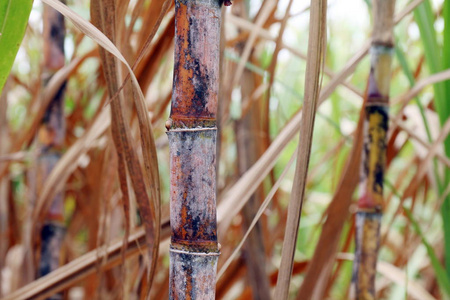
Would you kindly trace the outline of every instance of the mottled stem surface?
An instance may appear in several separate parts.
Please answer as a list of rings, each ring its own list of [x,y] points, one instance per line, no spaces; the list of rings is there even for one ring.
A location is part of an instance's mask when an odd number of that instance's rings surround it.
[[[216,203],[216,118],[219,81],[221,0],[175,0],[175,59],[173,93],[170,118],[166,124],[170,148],[171,212],[170,217],[172,234],[170,252],[170,299],[214,299],[217,263],[219,252],[217,240]]]
[[[368,87],[368,96],[365,109],[364,130],[364,143],[362,153],[360,176],[360,190],[361,194],[358,204],[358,211],[356,215],[356,244],[354,268],[354,278],[356,289],[356,299],[361,300],[375,299],[375,286],[376,266],[380,241],[380,232],[381,220],[384,202],[383,197],[383,186],[385,170],[388,124],[389,94],[391,75],[391,68],[393,52],[393,40],[392,35],[395,0],[376,0],[373,5],[374,17],[374,30],[372,36],[372,46],[370,51],[371,59],[371,66]]]

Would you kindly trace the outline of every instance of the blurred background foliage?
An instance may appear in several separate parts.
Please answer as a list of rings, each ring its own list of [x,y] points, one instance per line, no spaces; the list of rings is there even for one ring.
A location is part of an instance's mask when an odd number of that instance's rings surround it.
[[[403,17],[395,27],[396,47],[391,86],[391,127],[388,154],[389,165],[385,183],[385,211],[382,228],[382,242],[377,280],[378,299],[445,299],[449,297],[438,282],[449,282],[449,268],[443,273],[445,253],[450,251],[444,242],[443,220],[440,209],[449,192],[450,145],[445,152],[441,134],[449,142],[450,87],[439,96],[429,79],[434,72],[444,74],[439,81],[449,78],[444,51],[450,47],[444,36],[444,26],[450,27],[450,15],[444,13],[444,0],[418,1],[397,0],[396,15]],[[237,133],[245,115],[255,113],[257,125],[248,129],[246,138],[258,140],[253,154],[256,159],[264,152],[302,106],[309,20],[308,1],[294,1],[287,17],[287,24],[281,37],[280,30],[289,0],[279,0],[255,38],[249,57],[244,57],[245,69],[238,83],[235,77],[250,32],[258,31],[257,19],[265,3],[259,0],[235,0],[232,6],[224,9],[222,74],[219,116],[221,133],[218,184],[218,201],[240,178]],[[314,254],[324,221],[333,211],[326,210],[335,193],[351,148],[363,101],[370,65],[368,54],[350,68],[348,62],[369,44],[371,31],[371,0],[330,0],[328,4],[328,41],[322,86],[326,87],[339,72],[351,69],[350,73],[318,108],[311,155],[306,195],[299,232],[291,294],[293,300],[304,279],[308,262]],[[27,175],[35,160],[32,123],[40,105],[42,90],[42,2],[34,1],[27,31],[1,99],[0,114],[0,192],[2,227],[1,238],[1,296],[6,295],[20,286],[22,253],[28,250],[22,240],[25,225],[33,204]],[[97,136],[71,163],[75,165],[64,185],[66,234],[63,252],[63,263],[67,263],[91,251],[121,240],[124,230],[121,196],[115,170],[108,169],[107,149],[112,139],[107,130]],[[65,116],[67,121],[66,152],[90,130],[107,105],[107,93],[96,44],[66,20],[67,33],[65,40],[66,64],[81,60],[69,73],[65,99]],[[141,64],[138,76],[152,121],[158,154],[164,220],[168,215],[169,184],[168,147],[164,124],[168,117],[173,71],[173,5],[164,18],[150,47],[151,55]],[[70,299],[115,298],[123,287],[133,300],[139,297],[142,268],[138,250],[126,262],[127,278],[121,282],[120,267],[112,266],[59,288]],[[294,169],[292,163],[272,202],[260,221],[267,277],[271,288],[275,284]],[[324,284],[327,299],[352,299],[351,283],[355,204],[351,204],[340,240],[339,252],[330,276]],[[154,21],[146,17],[152,8],[160,8],[159,0],[131,0],[127,6],[123,36],[117,46],[132,65]],[[243,253],[227,269],[217,287],[219,299],[248,299],[252,292]],[[288,164],[297,147],[298,134],[286,146],[255,196],[258,207]],[[243,237],[243,216],[236,215],[226,232],[219,232],[219,241],[222,246],[219,269]],[[167,298],[168,238],[163,235],[156,279],[152,287],[152,299]],[[68,0],[68,6],[86,20],[90,19],[89,0]],[[127,111],[135,140],[139,140],[137,120],[130,99]],[[132,214],[134,231],[140,228],[139,214]],[[409,95],[419,82],[424,86],[414,98]],[[421,3],[418,7],[402,16],[408,5]],[[416,182],[416,175],[423,169],[425,175]],[[280,48],[273,66],[277,44]],[[434,65],[430,60],[438,57]]]

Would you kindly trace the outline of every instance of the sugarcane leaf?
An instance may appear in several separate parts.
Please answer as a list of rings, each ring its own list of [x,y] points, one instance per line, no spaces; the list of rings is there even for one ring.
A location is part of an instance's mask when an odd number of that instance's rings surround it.
[[[137,110],[143,146],[145,170],[147,171],[146,178],[141,167],[137,154],[134,148],[129,124],[125,117],[124,99],[123,94],[119,93],[119,97],[111,102],[113,140],[119,157],[119,176],[122,193],[124,197],[123,205],[127,229],[124,240],[128,239],[130,220],[129,216],[130,207],[125,167],[128,171],[146,232],[150,263],[148,267],[149,277],[147,286],[151,286],[158,256],[159,232],[159,220],[156,201],[158,201],[158,183],[155,179],[159,176],[151,171],[157,168],[156,151],[153,136],[145,106],[137,97],[137,93],[133,93]],[[116,37],[115,28],[115,4],[113,0],[105,1],[91,1],[91,14],[93,22],[104,32],[107,37],[114,41]],[[101,49],[100,54],[109,91],[111,97],[119,91],[120,81],[120,72],[114,56]],[[125,261],[125,245],[121,258]],[[153,157],[149,156],[153,153]]]
[[[450,2],[445,0],[444,5],[443,16],[444,20],[444,24],[443,45],[443,68],[446,69],[450,68]],[[450,91],[450,80],[445,81],[445,90],[447,96]],[[447,108],[447,112],[449,112],[450,110],[448,107]],[[450,106],[448,102],[446,106]],[[446,117],[448,117],[448,113],[447,115]]]
[[[403,208],[414,229],[421,239],[423,244],[425,247],[430,258],[433,269],[434,269],[439,286],[442,292],[446,294],[446,296],[450,297],[450,281],[445,270],[441,264],[434,250],[423,233],[417,221],[414,217],[412,213],[408,208],[404,206]]]
[[[130,65],[122,54],[108,37],[93,25],[81,17],[67,6],[57,0],[43,0],[43,2],[51,6],[73,22],[76,27],[99,44],[104,50],[110,53],[124,64],[128,70],[133,85],[133,98],[137,112],[139,123],[144,160],[144,173],[140,166],[136,151],[132,145],[130,129],[127,122],[122,121],[123,117],[120,106],[117,106],[120,100],[121,94],[112,108],[115,126],[117,124],[121,134],[116,141],[116,146],[120,143],[122,146],[129,173],[136,197],[146,230],[146,234],[151,262],[151,267],[148,268],[150,284],[156,265],[156,258],[158,255],[158,249],[160,229],[160,212],[159,208],[160,196],[159,178],[155,144],[152,130],[142,91]],[[108,85],[110,94],[115,95],[119,90],[118,77],[113,78],[114,75],[120,75],[115,71],[115,62],[109,58],[103,59],[111,71],[106,73],[108,79]],[[108,28],[109,24],[104,24],[103,29]]]
[[[403,52],[398,44],[399,43],[398,38],[396,42],[395,53],[397,58],[404,73],[408,80],[411,87],[415,86],[415,79],[413,74],[411,70],[408,65],[406,58]],[[432,140],[432,136],[428,120],[425,114],[425,109],[420,101],[419,97],[415,96],[415,101],[419,109],[424,125],[428,140],[431,144]],[[434,159],[434,173],[439,185],[440,185],[440,182],[437,171],[436,159]]]
[[[419,28],[427,64],[431,73],[437,73],[443,69],[441,49],[438,45],[438,43],[434,27],[434,23],[435,19],[430,2],[429,0],[426,0],[414,10],[414,17]],[[436,83],[434,86],[435,96],[434,100],[436,108],[436,111],[440,117],[442,125],[444,123],[446,118],[449,114],[450,105],[446,104],[445,93],[445,87],[444,83]]]
[[[263,202],[255,215],[255,216],[243,237],[239,244],[235,249],[232,254],[227,260],[222,267],[218,273],[217,278],[217,282],[225,272],[232,262],[238,255],[248,237],[250,233],[254,228],[273,198],[275,194],[280,186],[282,181],[293,164],[294,160],[297,155],[297,150],[292,156],[290,160],[286,165],[282,173],[273,186]]]
[[[299,150],[291,197],[289,205],[287,223],[283,245],[281,262],[275,294],[275,299],[287,299],[292,274],[294,259],[294,253],[296,246],[298,230],[306,184],[312,140],[316,110],[319,99],[321,84],[321,74],[323,67],[324,55],[326,48],[326,22],[327,0],[311,1],[310,10],[310,27],[306,70],[305,79],[305,95],[304,100],[302,126],[300,132]]]
[[[444,23],[443,56],[443,68],[448,69],[450,68],[450,1],[445,1],[443,13]],[[450,196],[447,196],[442,205],[441,211],[442,213],[445,239],[445,251],[447,274],[450,278],[450,239],[448,236],[450,232]],[[443,83],[444,84],[446,101],[445,102],[445,110],[438,111],[441,123],[443,125],[450,116],[450,105],[448,98],[450,95],[450,80],[448,80]],[[446,156],[450,158],[450,135],[444,140],[444,148]],[[450,182],[450,168],[445,168],[444,182]],[[440,191],[441,194],[444,194],[445,184]]]
[[[448,0],[444,5],[444,9],[443,13],[445,25],[444,30],[444,40],[443,51],[441,54],[434,28],[434,23],[435,19],[431,5],[430,0],[426,0],[414,10],[414,16],[420,31],[420,35],[422,40],[426,59],[431,74],[437,73],[450,66],[450,56],[448,52],[450,49],[450,37],[448,36],[450,32],[450,10]],[[433,101],[436,113],[438,114],[441,125],[444,125],[450,114],[450,105],[448,98],[450,91],[450,81],[434,83],[434,97]],[[450,197],[447,197],[442,205],[441,212],[443,220],[446,268],[447,275],[450,279]],[[444,149],[447,156],[450,157],[450,137],[447,137],[444,142]],[[447,168],[444,175],[444,183],[450,180],[450,170]],[[439,186],[439,191],[441,195],[446,187],[445,184]]]
[[[0,95],[7,79],[18,51],[22,40],[24,36],[28,20],[31,10],[33,2],[32,0],[4,0],[0,2]]]
[[[330,264],[334,262],[330,257],[334,257],[338,250],[339,242],[343,226],[349,215],[349,208],[352,202],[352,196],[358,183],[359,177],[353,175],[358,173],[360,167],[361,153],[363,145],[363,124],[364,118],[365,106],[364,104],[360,111],[359,121],[354,134],[354,141],[351,152],[347,158],[346,164],[336,191],[330,204],[327,210],[327,218],[325,222],[318,242],[316,248],[321,250],[315,252],[313,257],[310,262],[305,278],[298,294],[298,299],[310,299],[315,293],[318,287],[315,283],[319,281],[319,279],[327,276],[327,272],[331,272]]]
[[[111,103],[112,110],[111,111],[112,122],[111,126],[113,139],[116,149],[118,160],[117,170],[119,179],[120,189],[122,193],[122,205],[124,213],[125,223],[125,228],[124,241],[122,251],[122,280],[126,279],[125,256],[126,248],[130,230],[130,200],[127,179],[127,162],[125,149],[129,150],[131,139],[129,133],[130,130],[124,120],[123,109],[123,97],[120,97]],[[115,36],[115,13],[116,9],[114,0],[106,0],[104,1],[91,1],[91,18],[93,23],[103,30],[104,34],[114,42]],[[110,95],[115,94],[118,89],[118,71],[114,57],[101,48],[100,54],[104,72],[107,82]],[[138,163],[133,155],[131,162],[135,169]],[[126,294],[123,286],[121,298]],[[140,170],[138,170],[138,176],[141,175]],[[137,194],[142,191],[136,191]]]
[[[445,0],[443,13],[444,23],[443,46],[443,52],[442,63],[444,69],[450,69],[450,2]],[[441,124],[444,124],[446,119],[450,117],[450,104],[448,100],[450,93],[450,80],[448,80],[443,83],[445,88],[445,96],[447,99],[447,101],[444,101],[445,105],[445,110],[441,112],[438,111],[441,120]],[[446,155],[450,157],[450,137],[447,137],[444,144],[445,148]],[[449,182],[450,178],[450,170],[446,169],[446,182]]]

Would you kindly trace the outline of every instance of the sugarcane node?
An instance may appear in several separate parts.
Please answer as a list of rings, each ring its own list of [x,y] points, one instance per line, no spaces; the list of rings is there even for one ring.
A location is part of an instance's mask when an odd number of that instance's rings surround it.
[[[369,207],[363,207],[359,206],[357,209],[356,214],[364,213],[373,214],[381,214],[383,210],[382,206],[378,205],[377,206]]]
[[[388,41],[377,40],[373,40],[372,42],[372,46],[382,46],[389,49],[390,48],[394,48],[394,44],[392,40]]]
[[[189,117],[185,118],[179,117],[172,115],[170,119],[170,129],[191,129],[200,128],[198,129],[204,128],[215,128],[216,126],[216,119],[202,118]],[[167,129],[167,124],[166,127]]]
[[[171,129],[172,125],[172,121],[173,120],[169,119],[165,122],[165,128],[169,131]]]
[[[197,239],[188,240],[178,239],[174,237],[171,237],[171,249],[190,252],[207,253],[215,253],[220,251],[218,245],[217,241],[216,241]]]
[[[366,107],[381,106],[388,108],[389,104],[389,96],[377,95],[369,95],[367,101]]]

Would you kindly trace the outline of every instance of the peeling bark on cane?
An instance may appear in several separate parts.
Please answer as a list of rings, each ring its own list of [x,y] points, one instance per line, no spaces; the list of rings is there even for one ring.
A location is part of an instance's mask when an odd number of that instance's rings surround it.
[[[175,0],[175,58],[173,92],[170,118],[166,123],[170,152],[170,178],[171,182],[170,217],[172,233],[170,251],[170,273],[169,289],[170,299],[214,299],[217,265],[219,250],[217,240],[216,201],[216,117],[219,83],[221,0]]]
[[[391,68],[393,52],[393,40],[392,35],[395,0],[376,0],[374,4],[374,26],[372,47],[370,51],[371,59],[371,68],[369,78],[367,103],[365,110],[364,133],[364,144],[362,154],[362,161],[360,174],[361,178],[360,185],[361,196],[358,202],[358,211],[356,215],[356,244],[354,268],[354,278],[356,289],[356,299],[361,300],[375,299],[375,284],[376,266],[380,240],[380,231],[382,212],[384,203],[383,198],[383,185],[385,169],[388,125],[389,93],[391,74]]]

